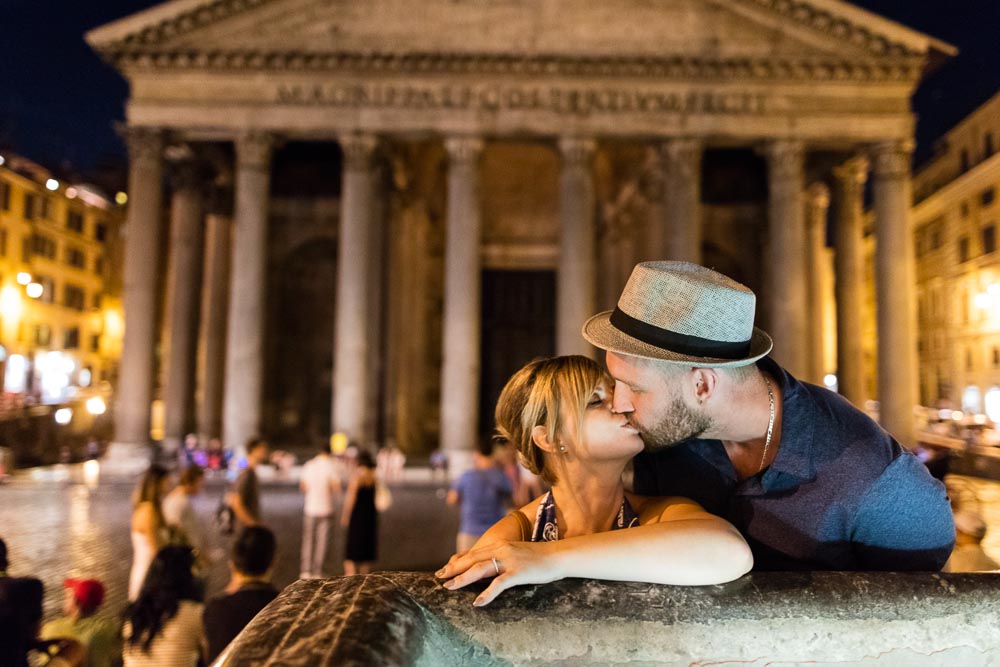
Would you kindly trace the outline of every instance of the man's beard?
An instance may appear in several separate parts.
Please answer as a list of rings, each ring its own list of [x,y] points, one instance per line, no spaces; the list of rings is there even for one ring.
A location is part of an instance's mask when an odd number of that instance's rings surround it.
[[[714,424],[709,416],[691,409],[679,398],[675,398],[666,414],[655,424],[651,426],[640,424],[630,418],[630,423],[638,429],[647,451],[654,451],[658,449],[673,447],[689,439],[701,436]]]

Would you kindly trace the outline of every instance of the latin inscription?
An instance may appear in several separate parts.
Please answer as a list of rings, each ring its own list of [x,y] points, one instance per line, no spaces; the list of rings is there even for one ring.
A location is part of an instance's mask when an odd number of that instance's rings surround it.
[[[348,108],[378,108],[416,110],[543,111],[582,116],[599,113],[671,113],[760,114],[766,113],[766,97],[763,93],[696,91],[649,91],[602,88],[524,87],[507,86],[437,85],[427,86],[404,84],[358,83],[320,85],[298,84],[280,84],[277,89],[277,103],[291,105],[309,105]]]

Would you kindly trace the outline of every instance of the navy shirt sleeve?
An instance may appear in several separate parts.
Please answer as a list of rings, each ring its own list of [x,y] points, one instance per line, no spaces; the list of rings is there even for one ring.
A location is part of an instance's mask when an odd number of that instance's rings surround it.
[[[853,548],[862,569],[896,571],[937,571],[941,569],[951,553],[955,539],[955,531],[951,509],[943,484],[931,476],[921,461],[911,454],[903,453],[889,464],[862,499],[855,517],[852,538]]]

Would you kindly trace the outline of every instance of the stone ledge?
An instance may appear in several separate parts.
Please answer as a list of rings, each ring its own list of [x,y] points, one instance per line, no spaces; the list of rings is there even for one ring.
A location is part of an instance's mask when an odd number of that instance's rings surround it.
[[[216,664],[221,665],[589,665],[791,664],[888,665],[1000,665],[1000,574],[758,573],[721,586],[690,587],[570,580],[508,590],[489,606],[478,610],[470,605],[482,586],[456,592],[447,591],[430,574],[389,572],[319,581],[299,581],[289,587],[250,624]]]

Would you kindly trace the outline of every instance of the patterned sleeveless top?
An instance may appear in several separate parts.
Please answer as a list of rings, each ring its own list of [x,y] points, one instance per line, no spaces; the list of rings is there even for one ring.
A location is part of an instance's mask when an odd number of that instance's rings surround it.
[[[556,515],[556,506],[551,490],[546,495],[538,507],[533,532],[531,538],[531,542],[554,541],[560,539]],[[630,504],[627,497],[623,497],[623,502],[615,520],[610,530],[629,528],[639,525],[639,517]]]

